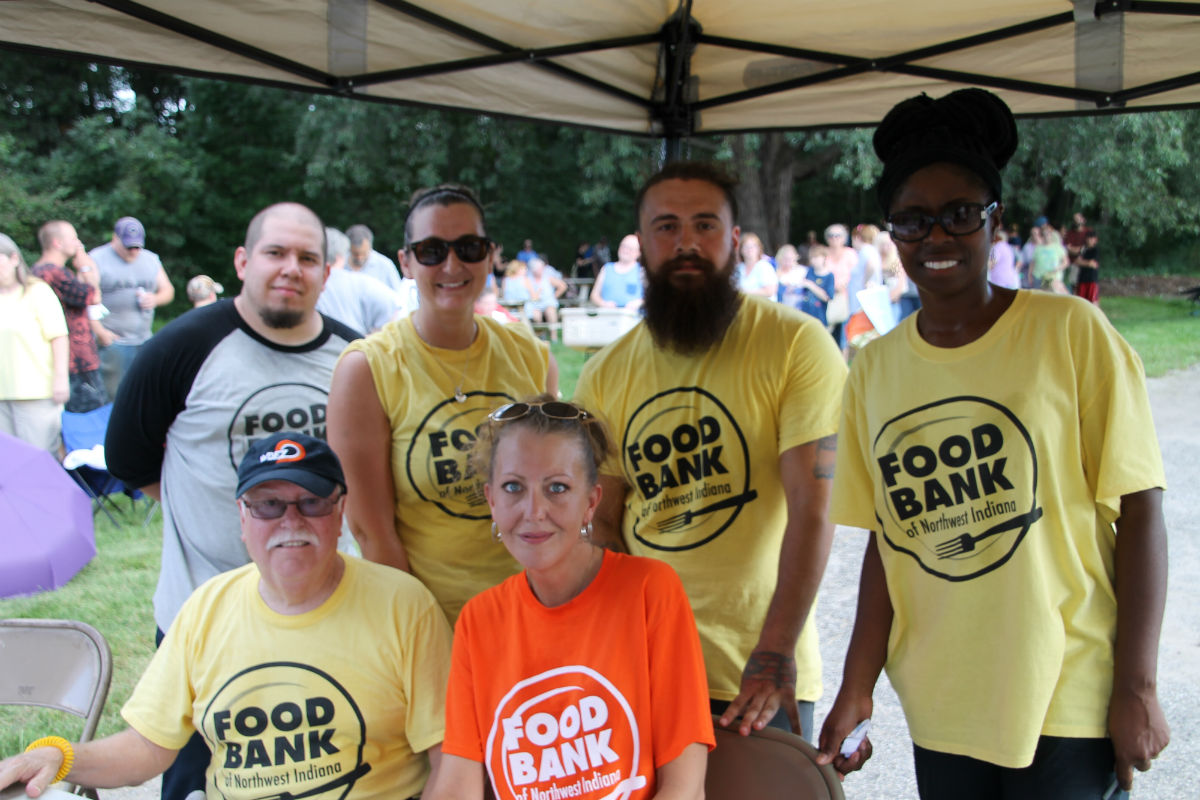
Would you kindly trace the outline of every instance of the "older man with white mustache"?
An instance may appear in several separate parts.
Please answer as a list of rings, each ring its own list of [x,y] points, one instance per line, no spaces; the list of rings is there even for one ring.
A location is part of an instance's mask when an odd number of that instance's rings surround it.
[[[51,781],[65,780],[87,787],[107,788],[139,784],[163,772],[195,731],[204,737],[213,755],[207,771],[206,796],[249,800],[266,796],[349,797],[361,800],[417,797],[439,762],[452,632],[432,594],[413,575],[337,552],[346,486],[339,459],[324,441],[295,432],[282,432],[253,444],[239,466],[237,494],[243,540],[253,562],[207,581],[187,600],[122,712],[129,728],[105,739],[73,745],[59,736],[36,740],[26,752],[0,762],[0,787],[26,781],[28,796],[39,797]]]

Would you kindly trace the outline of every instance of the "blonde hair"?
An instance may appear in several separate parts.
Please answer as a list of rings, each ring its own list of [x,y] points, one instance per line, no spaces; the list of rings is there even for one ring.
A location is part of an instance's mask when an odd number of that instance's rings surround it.
[[[511,431],[521,428],[531,430],[540,435],[561,434],[574,437],[580,443],[585,469],[592,486],[599,481],[599,468],[612,451],[612,439],[605,425],[600,420],[577,404],[561,401],[549,394],[542,394],[522,401],[532,406],[540,406],[546,403],[563,403],[579,410],[581,416],[570,419],[562,419],[532,410],[523,416],[512,420],[493,420],[490,416],[478,429],[478,435],[470,454],[470,463],[478,475],[484,475],[491,480],[496,449],[502,437]]]
[[[15,274],[17,282],[23,290],[28,286],[29,282],[33,278],[29,275],[27,266],[22,252],[11,237],[0,232],[0,255],[7,256],[16,255],[18,260]]]
[[[775,256],[777,269],[787,256],[794,260],[794,263],[799,267],[799,254],[796,248],[790,244],[785,244],[778,249]]]

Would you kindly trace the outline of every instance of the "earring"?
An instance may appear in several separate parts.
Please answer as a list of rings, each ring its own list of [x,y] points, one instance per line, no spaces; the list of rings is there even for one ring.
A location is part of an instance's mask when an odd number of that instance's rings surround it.
[[[493,521],[491,525],[491,532],[492,538],[496,541],[502,541],[502,534],[498,528],[497,523]]]
[[[580,532],[580,536],[585,540],[590,540],[593,532],[593,523],[590,521],[588,521],[585,526],[581,527]]]

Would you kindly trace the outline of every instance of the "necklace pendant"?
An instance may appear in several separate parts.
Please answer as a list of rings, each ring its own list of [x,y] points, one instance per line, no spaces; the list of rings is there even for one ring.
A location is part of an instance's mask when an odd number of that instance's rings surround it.
[[[457,403],[464,403],[467,399],[466,393],[463,393],[461,386],[456,388],[454,398]]]

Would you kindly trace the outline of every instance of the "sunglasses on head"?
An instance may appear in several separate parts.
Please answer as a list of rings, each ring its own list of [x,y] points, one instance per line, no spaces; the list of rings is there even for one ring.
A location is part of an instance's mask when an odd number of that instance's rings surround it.
[[[242,504],[246,507],[252,517],[257,519],[268,520],[278,519],[285,514],[288,506],[295,505],[301,515],[307,517],[322,517],[331,514],[341,494],[331,497],[320,497],[312,496],[293,501],[286,501],[275,498],[271,498],[260,500],[241,499]]]
[[[485,237],[474,235],[465,235],[451,241],[436,237],[431,237],[409,244],[408,248],[420,264],[427,266],[437,266],[446,260],[450,249],[453,249],[458,259],[463,262],[475,263],[484,260],[488,254],[493,241]]]
[[[989,215],[998,208],[998,202],[993,202],[987,205],[976,203],[952,203],[946,206],[936,215],[929,215],[913,210],[898,211],[887,218],[887,226],[894,239],[906,242],[915,242],[927,238],[935,222],[950,236],[965,236],[981,229]]]
[[[520,419],[536,411],[548,418],[559,420],[587,419],[589,416],[587,412],[572,404],[560,401],[549,401],[540,403],[532,403],[518,402],[507,404],[498,408],[489,415],[489,419],[496,422],[506,422]]]

